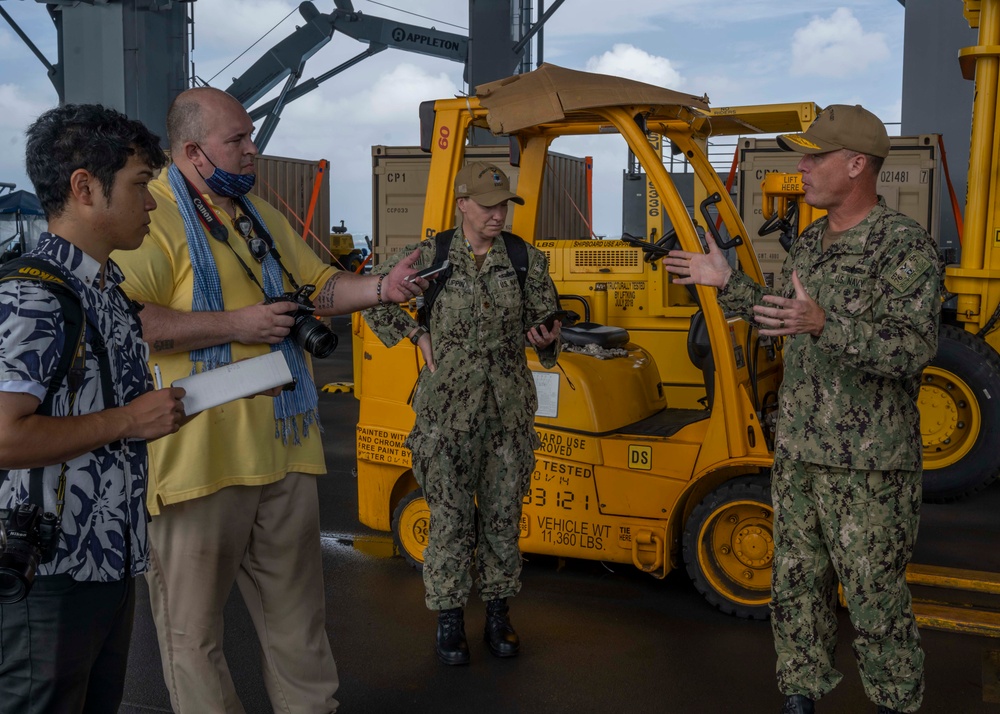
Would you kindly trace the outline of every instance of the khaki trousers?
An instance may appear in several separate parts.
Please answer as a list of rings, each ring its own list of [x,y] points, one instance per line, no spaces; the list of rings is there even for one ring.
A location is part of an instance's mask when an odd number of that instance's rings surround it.
[[[316,476],[292,473],[276,483],[258,487],[232,486],[202,498],[164,507],[149,525],[151,563],[147,577],[166,684],[176,714],[243,714],[223,652],[223,610],[234,581],[238,586],[257,633],[265,685],[274,711],[291,714],[325,714],[336,711],[337,672],[325,627],[325,611]]]

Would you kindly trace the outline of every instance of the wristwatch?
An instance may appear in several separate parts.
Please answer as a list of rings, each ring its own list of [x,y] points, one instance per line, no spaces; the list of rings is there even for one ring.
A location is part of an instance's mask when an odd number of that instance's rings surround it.
[[[413,333],[409,338],[412,344],[416,345],[422,335],[429,333],[429,330],[425,327],[419,324],[416,329]]]

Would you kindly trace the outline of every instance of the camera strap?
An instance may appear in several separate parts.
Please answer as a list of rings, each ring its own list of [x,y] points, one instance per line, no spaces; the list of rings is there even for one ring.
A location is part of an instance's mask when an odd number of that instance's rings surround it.
[[[251,281],[255,283],[265,297],[268,297],[264,288],[251,269],[235,250],[229,240],[229,230],[209,205],[203,199],[201,195],[186,176],[181,175],[187,189],[197,216],[206,229],[213,238],[229,247]]]
[[[277,296],[268,296],[264,287],[247,264],[236,251],[229,239],[229,229],[212,208],[204,200],[201,194],[188,178],[181,174],[199,220],[214,239],[228,246],[249,278],[261,291],[265,298]],[[267,247],[267,254],[275,259],[280,269],[288,279],[294,290],[299,288],[291,273],[285,267],[270,234],[256,216],[254,211],[248,209],[246,196],[231,199],[242,211],[244,216],[251,221],[255,235],[262,239]],[[246,234],[243,239],[249,239]]]
[[[290,272],[284,265],[282,261],[274,240],[265,226],[258,218],[256,211],[250,210],[248,205],[249,201],[245,196],[241,196],[233,199],[239,206],[245,216],[249,218],[253,227],[254,234],[264,240],[268,248],[268,252],[277,262],[279,266],[288,279],[293,290],[299,290],[299,286]]]

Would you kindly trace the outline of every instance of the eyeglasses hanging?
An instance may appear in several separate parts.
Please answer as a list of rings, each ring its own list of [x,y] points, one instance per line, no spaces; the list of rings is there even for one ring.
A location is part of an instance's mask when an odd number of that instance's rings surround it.
[[[256,235],[252,235],[253,227],[253,221],[245,214],[241,213],[234,221],[234,226],[237,231],[244,239],[251,255],[258,263],[262,263],[269,251],[269,247],[266,240]]]

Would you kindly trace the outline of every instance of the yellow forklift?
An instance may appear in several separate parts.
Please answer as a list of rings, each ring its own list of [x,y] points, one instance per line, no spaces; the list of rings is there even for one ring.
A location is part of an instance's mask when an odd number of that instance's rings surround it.
[[[634,82],[545,66],[537,71],[480,87],[475,98],[437,101],[421,107],[422,142],[433,158],[422,226],[424,237],[454,225],[452,180],[461,164],[470,127],[485,127],[510,138],[511,162],[519,166],[518,192],[527,202],[513,211],[513,231],[533,241],[548,147],[556,137],[613,133],[622,136],[648,175],[648,237],[622,240],[534,240],[546,254],[564,307],[583,311],[583,322],[564,331],[568,346],[556,370],[545,370],[530,359],[542,405],[535,421],[542,443],[521,525],[522,551],[628,563],[659,577],[683,563],[699,591],[722,610],[745,617],[766,618],[772,550],[768,475],[773,404],[781,375],[781,343],[759,338],[749,324],[722,315],[711,289],[674,286],[657,259],[673,246],[696,251],[709,231],[753,279],[764,281],[737,212],[705,153],[709,135],[804,130],[819,111],[813,104],[709,109],[701,99]],[[387,351],[356,317],[354,325],[356,393],[361,402],[358,442],[360,520],[372,527],[391,531],[402,555],[419,566],[429,514],[409,468],[409,455],[401,445],[414,420],[407,402],[421,364],[419,352],[404,343]],[[928,472],[943,469],[945,490],[979,460],[997,390],[978,392],[983,363],[989,385],[999,372],[993,349],[945,330],[943,354],[926,372],[921,407]],[[1000,588],[995,576],[913,566],[914,583]],[[682,154],[695,174],[695,210],[688,211],[661,158],[665,144]],[[996,624],[938,609],[921,615],[922,623],[980,632],[996,630]],[[971,376],[960,382],[956,375],[960,364],[972,365]],[[976,437],[950,446],[973,423]]]
[[[772,414],[781,377],[781,344],[759,340],[747,322],[724,315],[711,288],[686,289],[673,285],[656,260],[669,243],[699,250],[705,230],[713,233],[758,281],[761,277],[736,210],[705,152],[705,138],[737,118],[712,115],[703,99],[628,80],[544,65],[539,70],[480,87],[476,97],[437,101],[422,108],[422,141],[431,151],[430,181],[422,220],[425,237],[454,226],[453,176],[460,166],[472,126],[510,136],[512,162],[519,166],[517,192],[526,202],[513,211],[512,231],[534,241],[547,152],[554,138],[570,135],[620,134],[645,170],[672,229],[658,241],[535,241],[547,256],[565,307],[580,311],[581,321],[563,329],[564,349],[557,368],[546,370],[527,352],[539,395],[536,428],[542,442],[521,522],[522,551],[626,563],[660,578],[683,563],[700,592],[720,609],[743,617],[766,618],[773,548],[769,480]],[[360,402],[357,447],[360,520],[372,528],[392,531],[400,553],[414,564],[420,564],[427,533],[428,509],[413,476],[404,440],[415,419],[408,403],[422,363],[419,351],[406,341],[387,350],[357,315],[354,320],[355,393]],[[645,276],[647,300],[630,308],[650,311],[666,338],[653,348],[630,337],[629,329],[598,324],[612,309],[619,283],[631,283],[633,275]],[[692,218],[649,137],[667,141],[684,153],[707,194]],[[579,287],[560,279],[596,249],[602,257],[618,256],[614,272],[590,261]],[[783,129],[803,129],[796,107],[780,119]],[[688,383],[700,390],[702,401],[684,395]]]

